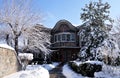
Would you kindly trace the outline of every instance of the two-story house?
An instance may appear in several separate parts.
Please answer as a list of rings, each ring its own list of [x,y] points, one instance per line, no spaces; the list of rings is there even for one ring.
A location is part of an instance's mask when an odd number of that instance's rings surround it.
[[[53,51],[51,55],[51,59],[54,61],[59,61],[64,62],[74,60],[77,58],[77,55],[80,49],[79,44],[79,37],[78,35],[79,29],[71,24],[69,21],[65,20],[60,20],[60,22],[59,20],[51,31],[51,50]]]

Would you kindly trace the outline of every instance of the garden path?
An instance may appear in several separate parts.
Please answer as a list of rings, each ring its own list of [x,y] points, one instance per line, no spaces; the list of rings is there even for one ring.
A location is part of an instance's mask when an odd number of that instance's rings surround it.
[[[53,69],[49,71],[50,75],[50,78],[67,78],[63,75],[62,71],[62,67],[64,66],[64,63],[61,63]]]

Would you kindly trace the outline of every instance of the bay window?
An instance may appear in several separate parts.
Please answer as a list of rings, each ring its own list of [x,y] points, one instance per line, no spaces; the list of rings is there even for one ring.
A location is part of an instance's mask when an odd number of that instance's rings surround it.
[[[55,34],[54,37],[54,42],[74,42],[75,40],[75,34],[73,33],[58,33],[60,34]]]

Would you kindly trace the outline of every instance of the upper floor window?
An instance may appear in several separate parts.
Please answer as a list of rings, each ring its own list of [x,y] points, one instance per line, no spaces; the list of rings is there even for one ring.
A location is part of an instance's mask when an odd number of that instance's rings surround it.
[[[57,35],[58,37],[58,41],[61,41],[61,35]]]
[[[57,35],[54,36],[54,40],[56,43],[57,39]]]
[[[60,34],[55,34],[54,37],[54,42],[64,42],[69,41],[67,42],[71,41],[69,42],[74,41],[75,41],[76,37],[75,39],[75,34],[73,33],[58,33]]]
[[[62,34],[62,41],[66,41],[66,35],[64,34]]]
[[[66,34],[67,38],[67,41],[73,41],[70,39],[71,35],[71,34]]]
[[[75,41],[75,34],[71,34],[71,40],[74,41]]]

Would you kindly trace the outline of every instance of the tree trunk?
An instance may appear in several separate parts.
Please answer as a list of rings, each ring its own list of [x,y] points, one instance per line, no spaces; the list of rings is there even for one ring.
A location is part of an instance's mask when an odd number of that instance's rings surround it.
[[[15,43],[15,50],[18,56],[18,37],[16,36],[14,41]]]
[[[6,42],[9,46],[9,34],[6,34]]]

